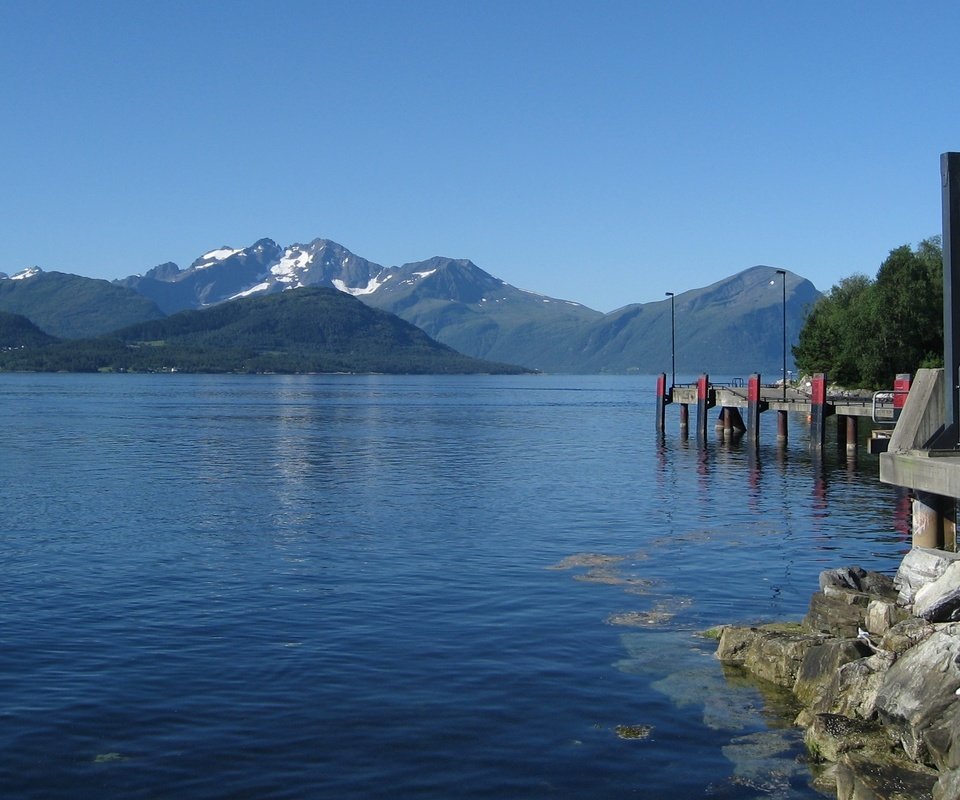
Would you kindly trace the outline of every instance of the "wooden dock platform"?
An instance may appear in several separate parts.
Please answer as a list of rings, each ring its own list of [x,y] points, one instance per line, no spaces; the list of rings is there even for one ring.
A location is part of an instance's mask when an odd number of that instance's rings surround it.
[[[909,393],[910,375],[898,375],[895,386],[889,391],[867,393],[847,392],[828,393],[826,375],[821,373],[812,377],[808,390],[782,385],[761,384],[760,374],[751,375],[747,381],[712,384],[705,373],[693,384],[667,385],[666,374],[660,373],[657,385],[657,425],[660,432],[665,432],[665,408],[671,404],[680,405],[680,429],[685,434],[689,426],[688,410],[691,405],[697,408],[697,437],[706,440],[707,411],[715,406],[721,409],[717,427],[734,435],[745,432],[753,442],[759,443],[760,433],[759,417],[761,413],[772,410],[778,413],[778,440],[786,441],[788,413],[804,414],[810,421],[811,447],[822,449],[825,436],[825,419],[830,416],[837,416],[839,434],[849,447],[856,448],[858,420],[865,417],[875,424],[895,423]],[[882,452],[882,441],[874,452]]]

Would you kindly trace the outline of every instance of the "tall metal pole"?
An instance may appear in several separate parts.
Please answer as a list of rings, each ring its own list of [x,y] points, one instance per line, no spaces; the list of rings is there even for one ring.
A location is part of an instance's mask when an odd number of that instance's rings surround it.
[[[782,351],[783,355],[782,378],[782,397],[785,402],[786,399],[787,374],[786,365],[787,342],[786,327],[786,298],[785,285],[786,271],[781,269],[775,270],[782,278],[782,322],[783,342]]]
[[[673,292],[666,292],[665,295],[671,297],[671,351],[672,373],[672,380],[671,387],[676,386],[675,357],[675,301]]]
[[[944,298],[944,345],[945,389],[945,438],[938,445],[946,449],[956,448],[960,435],[960,396],[958,392],[958,380],[960,369],[960,152],[941,153],[942,199],[942,239]]]

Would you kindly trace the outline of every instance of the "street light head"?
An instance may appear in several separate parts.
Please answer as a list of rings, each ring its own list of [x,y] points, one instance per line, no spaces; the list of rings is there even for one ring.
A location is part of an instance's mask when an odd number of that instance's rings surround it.
[[[777,268],[776,273],[780,275],[785,275],[786,273],[786,271],[782,269],[778,269]]]
[[[672,292],[667,291],[666,293],[665,291],[665,296],[674,296],[674,293]]]

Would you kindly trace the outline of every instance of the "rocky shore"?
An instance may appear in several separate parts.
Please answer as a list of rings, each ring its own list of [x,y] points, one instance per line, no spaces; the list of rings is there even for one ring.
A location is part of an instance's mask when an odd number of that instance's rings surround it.
[[[842,800],[960,800],[960,554],[916,547],[907,554],[894,578],[854,567],[823,571],[819,590],[812,596],[808,613],[801,623],[754,626],[725,626],[719,629],[718,657],[726,664],[740,665],[757,678],[790,689],[803,707],[795,723],[805,729],[805,741],[813,762],[818,787]]]

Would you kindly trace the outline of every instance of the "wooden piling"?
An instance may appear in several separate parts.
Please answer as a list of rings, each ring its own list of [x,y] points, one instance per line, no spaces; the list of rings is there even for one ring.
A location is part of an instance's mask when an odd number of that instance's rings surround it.
[[[657,377],[657,397],[656,428],[659,433],[665,433],[665,414],[666,406],[670,401],[667,396],[666,377],[666,373],[660,373]]]
[[[709,381],[709,377],[706,373],[698,377],[697,386],[697,437],[699,442],[706,442],[707,438],[707,422],[708,410],[712,407]]]
[[[810,442],[811,449],[822,451],[825,439],[826,395],[827,382],[825,373],[817,373],[812,377],[811,384]]]
[[[760,415],[767,404],[760,397],[760,374],[752,374],[748,379],[748,406],[747,427],[749,439],[755,446],[759,445],[760,437]]]
[[[845,437],[846,449],[848,453],[856,453],[858,446],[858,418],[852,415],[846,415],[845,420]]]

